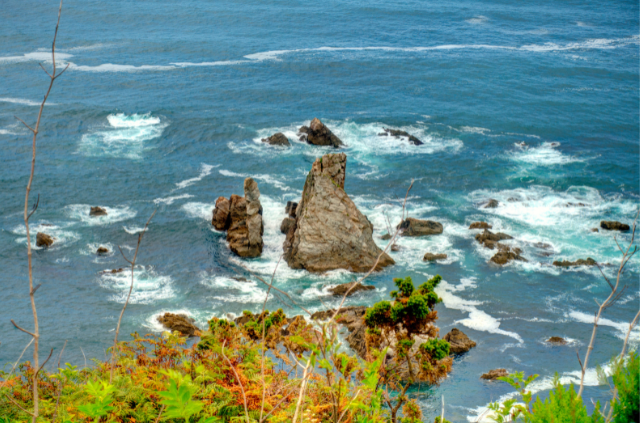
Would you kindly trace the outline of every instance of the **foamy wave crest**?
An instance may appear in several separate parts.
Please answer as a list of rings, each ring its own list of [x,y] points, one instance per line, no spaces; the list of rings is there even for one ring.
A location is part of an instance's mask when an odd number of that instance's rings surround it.
[[[109,72],[130,72],[153,71],[164,71],[176,69],[174,66],[158,65],[140,65],[142,66],[127,65],[111,64],[109,63],[96,66],[90,66],[78,65],[71,63],[69,67],[70,70],[89,72],[96,72],[100,73]]]
[[[222,169],[219,172],[221,175],[231,177],[238,177],[245,178],[250,177],[256,180],[258,180],[274,186],[284,191],[289,191],[292,189],[286,185],[282,182],[276,179],[270,175],[261,175],[259,174],[253,175],[238,173]]]
[[[32,100],[16,98],[10,98],[2,97],[4,98],[0,98],[0,102],[4,102],[29,106],[40,106],[41,102],[32,101]],[[54,103],[49,102],[45,103],[46,106],[50,106],[57,105]]]
[[[145,146],[145,142],[160,136],[167,124],[161,122],[160,118],[152,116],[148,113],[127,115],[121,113],[107,116],[109,127],[82,136],[79,147],[80,152],[88,156],[102,156],[135,159],[141,159]]]
[[[600,326],[607,326],[617,330],[616,337],[624,340],[629,330],[629,322],[618,322],[605,318],[600,317],[598,324]],[[594,321],[594,315],[574,310],[564,314],[565,316],[579,322],[593,325]],[[640,327],[636,326],[629,337],[631,341],[640,339]]]
[[[166,198],[158,198],[153,200],[155,204],[163,204],[170,205],[174,203],[177,200],[195,197],[193,195],[189,194],[181,194],[183,195],[164,197]]]
[[[575,162],[581,162],[585,160],[576,157],[564,155],[557,149],[561,144],[557,142],[544,142],[536,147],[531,147],[521,144],[516,144],[518,151],[513,154],[512,158],[517,161],[532,164],[538,166],[543,166],[562,165]]]
[[[39,52],[28,53],[21,56],[4,56],[0,57],[0,64],[7,63],[13,63],[31,61],[45,62],[52,63],[52,56],[50,51],[37,51]],[[56,53],[56,63],[59,67],[69,58],[74,57],[70,54],[60,53]]]
[[[160,300],[172,298],[175,294],[172,285],[172,279],[168,276],[159,275],[154,271],[152,267],[136,266],[134,273],[134,286],[129,303],[134,304],[150,304]],[[102,274],[99,280],[99,284],[104,288],[116,292],[109,300],[120,303],[125,303],[131,283],[131,271],[124,271],[119,273],[106,273]]]
[[[50,236],[54,239],[54,243],[48,249],[52,250],[72,244],[80,239],[80,235],[68,229],[69,224],[50,224],[46,222],[30,223],[31,248],[39,250],[45,248],[36,246],[36,237],[38,232],[44,233]],[[18,236],[15,241],[21,244],[27,242],[26,229],[24,225],[18,225],[9,231],[13,234]]]
[[[199,176],[176,183],[177,189],[182,189],[192,185],[195,183],[200,181],[211,174],[213,168],[219,167],[219,165],[214,166],[202,163],[201,167],[201,171]]]
[[[215,204],[196,202],[190,202],[183,205],[182,208],[186,213],[189,217],[194,218],[204,219],[210,222],[213,216],[213,211]]]
[[[468,23],[477,25],[479,24],[483,24],[489,21],[489,18],[488,18],[484,16],[480,15],[473,18],[466,20]]]
[[[144,230],[149,230],[149,228],[139,227],[132,227],[130,228],[126,226],[123,226],[123,228],[127,233],[132,234],[132,235],[138,233],[146,231]]]
[[[240,281],[224,276],[211,275],[203,271],[200,276],[200,283],[205,286],[213,289],[216,294],[212,298],[220,301],[227,302],[252,303],[259,303],[264,301],[266,295],[266,291],[260,287],[253,281]]]
[[[137,212],[126,206],[117,207],[99,206],[106,210],[107,215],[103,216],[90,216],[91,205],[77,204],[75,205],[70,205],[65,207],[65,212],[70,218],[91,226],[100,225],[106,225],[130,219],[136,216]]]

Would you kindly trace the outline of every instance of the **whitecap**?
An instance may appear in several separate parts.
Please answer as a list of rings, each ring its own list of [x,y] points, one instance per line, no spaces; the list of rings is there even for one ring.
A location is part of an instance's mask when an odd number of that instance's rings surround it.
[[[521,162],[531,164],[538,166],[543,166],[562,165],[577,162],[582,162],[585,160],[572,156],[566,155],[557,149],[561,144],[557,142],[544,142],[536,147],[531,147],[521,144],[516,144],[518,151],[512,154],[512,159]]]
[[[257,282],[251,280],[243,281],[239,281],[226,276],[211,275],[204,271],[200,275],[200,284],[213,289],[220,294],[224,291],[224,295],[213,295],[212,298],[220,301],[227,302],[252,303],[260,303],[264,301],[267,291],[259,287]]]
[[[133,288],[129,302],[131,304],[150,304],[160,300],[172,298],[175,294],[172,285],[172,281],[171,277],[157,274],[152,267],[136,266],[134,273],[134,279]],[[131,271],[124,271],[119,273],[105,273],[100,276],[99,283],[103,288],[116,292],[109,300],[120,303],[125,303],[131,284]]]
[[[474,25],[483,24],[489,21],[489,18],[488,18],[484,16],[480,15],[473,18],[467,19],[466,22]]]
[[[602,317],[598,321],[598,326],[606,326],[614,328],[617,332],[615,336],[621,339],[625,339],[629,329],[629,322],[618,322]],[[594,324],[594,315],[575,310],[565,313],[565,316],[575,321],[592,325]],[[632,332],[631,339],[639,339],[640,335],[640,327],[636,326]]]
[[[47,52],[43,51],[39,51],[37,52],[27,53],[21,56],[0,56],[0,64],[5,63],[16,63],[21,62],[34,61],[52,63],[52,55],[50,51]],[[56,64],[60,67],[65,61],[73,56],[72,54],[56,53]]]
[[[133,235],[134,234],[145,231],[145,228],[146,227],[131,227],[123,226],[123,228],[125,231],[126,232]],[[147,228],[146,228],[147,231],[149,229]]]
[[[161,122],[160,118],[152,116],[148,113],[127,115],[120,113],[107,116],[109,127],[95,130],[82,136],[79,146],[79,152],[87,156],[101,156],[134,159],[141,159],[145,146],[145,142],[149,141],[160,136],[167,125]]]
[[[222,169],[218,171],[221,175],[231,177],[237,177],[246,178],[250,177],[256,180],[264,182],[282,190],[288,191],[292,189],[279,180],[270,175],[256,174],[251,175],[247,174],[238,173]]]
[[[16,98],[12,98],[2,97],[4,98],[0,98],[0,102],[4,102],[24,105],[29,106],[40,106],[42,102],[38,102],[26,99]],[[45,105],[48,106],[52,106],[57,104],[50,102],[46,102]]]
[[[215,204],[208,203],[194,202],[190,202],[183,205],[182,208],[190,218],[197,218],[206,220],[210,222],[213,216],[213,211]]]
[[[190,198],[194,197],[194,195],[188,194],[181,194],[181,195],[165,197],[166,198],[157,198],[152,201],[156,204],[163,204],[170,205],[174,203],[177,200],[183,199]]]
[[[92,66],[78,65],[71,63],[68,69],[73,70],[87,72],[96,72],[100,73],[109,72],[129,72],[152,71],[164,71],[176,69],[174,66],[152,65],[143,65],[139,66],[114,64],[109,63],[96,66]]]
[[[80,204],[65,206],[65,213],[71,218],[89,226],[106,225],[130,219],[136,216],[137,212],[129,207],[127,206],[112,207],[104,206],[99,206],[106,210],[107,215],[101,216],[90,216],[90,205]]]
[[[182,189],[192,185],[197,182],[201,181],[203,179],[207,176],[211,174],[212,169],[220,166],[215,164],[215,166],[202,163],[201,166],[201,171],[199,176],[192,178],[176,183],[177,189]]]

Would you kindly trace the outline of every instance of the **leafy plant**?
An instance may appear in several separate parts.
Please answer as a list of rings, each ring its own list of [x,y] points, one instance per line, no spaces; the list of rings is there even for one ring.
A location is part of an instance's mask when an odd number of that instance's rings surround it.
[[[619,359],[612,377],[618,396],[611,404],[615,423],[623,423],[640,422],[640,417],[639,411],[640,403],[640,385],[639,381],[640,375],[640,359],[637,352],[631,352],[627,360]]]
[[[113,401],[113,394],[116,390],[114,386],[105,381],[100,380],[96,381],[88,381],[85,386],[85,390],[90,396],[94,398],[93,402],[83,405],[78,406],[78,410],[84,413],[95,421],[99,421],[101,417],[106,416],[114,407],[110,405]]]

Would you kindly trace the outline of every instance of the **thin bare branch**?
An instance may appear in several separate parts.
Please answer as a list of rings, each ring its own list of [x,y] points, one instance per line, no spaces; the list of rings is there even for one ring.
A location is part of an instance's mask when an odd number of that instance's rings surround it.
[[[39,63],[40,66],[47,75],[51,78],[53,78],[53,76],[46,70],[42,64],[43,63]]]
[[[39,195],[38,193],[37,199],[35,204],[33,205],[32,210],[29,214],[27,218],[27,220],[34,214],[38,207],[39,203]]]
[[[9,376],[11,376],[11,375],[17,366],[21,359],[24,354],[29,346],[33,343],[34,339],[32,338],[28,344],[25,347],[17,360],[12,367],[11,371],[9,372]]]
[[[242,396],[243,396],[245,415],[246,423],[250,422],[248,411],[247,400],[243,385],[238,374],[230,361],[224,353],[224,347],[226,343],[226,339],[221,346],[221,353],[223,357],[233,372],[236,378],[241,389]]]
[[[69,68],[70,64],[69,62],[66,67],[63,70],[53,77],[54,80],[61,76],[68,68]]]
[[[121,254],[125,261],[126,261],[130,264],[132,264],[132,262],[127,258],[119,245],[118,244],[118,248],[121,253]]]
[[[35,414],[25,409],[21,406],[12,398],[7,394],[4,394],[5,397],[17,407],[24,412],[35,418]]]
[[[30,335],[34,338],[36,338],[36,335],[29,331],[24,329],[17,325],[13,319],[11,319],[11,323],[18,329]]]
[[[38,373],[42,370],[51,357],[53,353],[53,349],[52,347],[49,355],[45,361],[43,363],[38,370]]]
[[[14,118],[18,120],[26,126],[31,132],[35,134],[36,133],[34,129],[25,122],[25,121],[18,117],[14,115]]]
[[[162,405],[161,409],[158,415],[156,421],[155,419],[155,423],[159,423],[160,419],[165,407],[165,405]]]

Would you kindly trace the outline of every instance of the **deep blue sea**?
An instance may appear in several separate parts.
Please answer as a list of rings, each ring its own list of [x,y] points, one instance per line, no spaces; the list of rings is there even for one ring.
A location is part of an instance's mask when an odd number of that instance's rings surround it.
[[[345,142],[348,160],[345,190],[375,226],[375,242],[384,247],[385,214],[395,225],[402,214],[401,201],[412,179],[416,180],[407,205],[410,216],[443,222],[443,235],[400,240],[401,251],[392,254],[397,264],[368,279],[378,290],[349,298],[348,304],[369,304],[389,296],[393,277],[409,275],[417,284],[438,273],[445,279],[438,291],[445,301],[437,306],[441,335],[458,326],[479,345],[455,361],[452,374],[439,386],[414,389],[429,423],[440,410],[441,395],[445,396],[445,417],[454,422],[473,421],[488,403],[513,393],[507,384],[481,381],[480,374],[495,368],[541,374],[533,389],[544,396],[556,371],[564,384],[576,380],[579,368],[575,350],[585,354],[596,304],[608,296],[608,287],[596,268],[557,269],[551,261],[591,257],[604,264],[605,274],[613,275],[620,256],[611,233],[590,231],[603,219],[631,223],[639,204],[639,6],[637,1],[403,1],[355,0],[308,3],[290,0],[166,1],[66,0],[57,43],[59,64],[71,66],[55,85],[43,114],[32,200],[40,194],[40,205],[32,220],[32,234],[42,229],[57,238],[53,248],[33,251],[43,354],[68,342],[63,359],[78,364],[104,358],[129,286],[128,274],[100,275],[100,271],[127,266],[116,247],[131,255],[139,232],[154,209],[158,209],[140,251],[133,295],[123,322],[122,334],[161,332],[155,317],[166,311],[189,313],[203,326],[209,317],[259,310],[266,291],[258,281],[238,282],[231,277],[246,276],[238,264],[270,277],[282,252],[283,235],[278,231],[287,201],[298,200],[313,159],[334,150],[298,142],[295,129],[317,116]],[[13,116],[34,122],[48,79],[37,64],[52,65],[49,52],[58,6],[57,0],[2,0],[0,14],[0,365],[15,363],[29,338],[11,326],[9,318],[29,328],[32,324],[28,298],[25,232],[21,217],[32,149],[29,133]],[[262,258],[244,261],[231,255],[222,234],[209,224],[216,197],[242,193],[243,179],[250,176],[258,181],[264,210],[265,246]],[[635,258],[622,280],[628,287],[618,304],[604,313],[588,372],[586,398],[607,400],[609,388],[596,385],[595,369],[620,351],[628,325],[640,305],[640,263]],[[340,271],[315,276],[280,263],[275,284],[311,310],[337,305],[326,288],[359,276]],[[468,225],[486,219],[495,229],[512,235],[528,260],[499,268],[489,263],[492,252],[480,247]],[[378,134],[384,126],[407,130],[426,143],[420,146]],[[287,149],[267,146],[259,140],[280,130],[289,136],[293,145]],[[435,264],[422,261],[425,252],[447,253],[449,259]],[[569,339],[569,346],[551,347],[543,341],[554,334]],[[106,218],[88,218],[90,205],[108,209]],[[489,197],[501,201],[497,209],[480,208]],[[113,252],[101,258],[94,254],[100,244]],[[272,299],[268,307],[299,312]],[[640,334],[636,329],[631,342],[637,346]],[[629,233],[617,238],[628,244]]]

